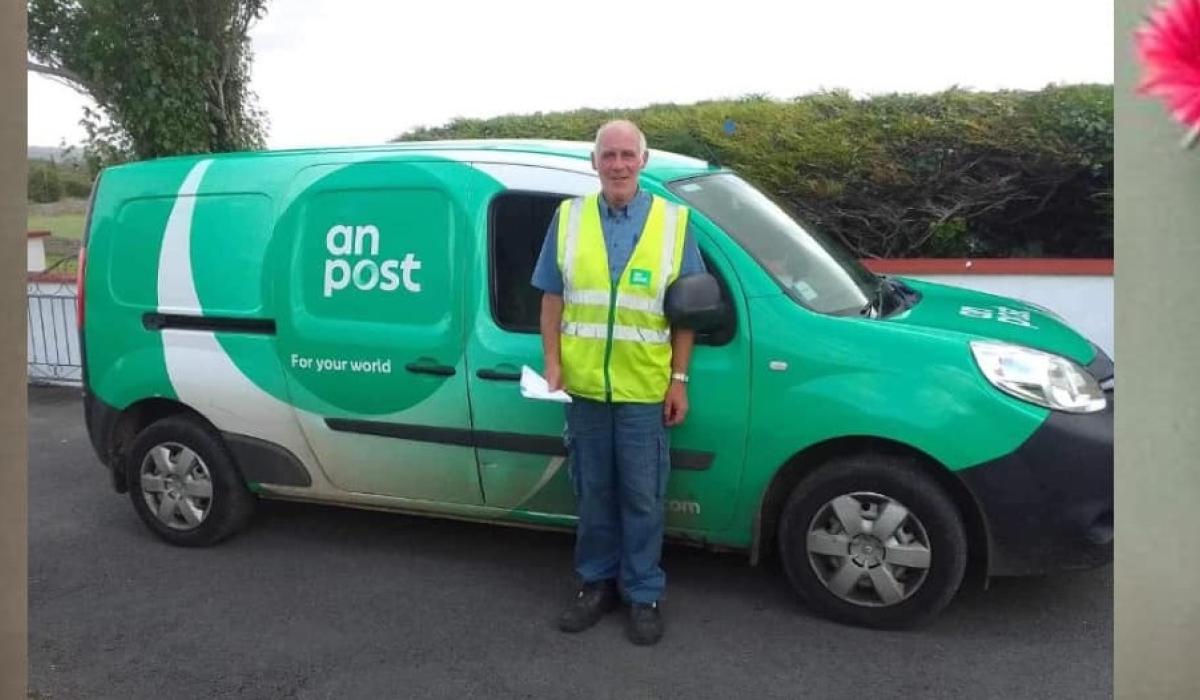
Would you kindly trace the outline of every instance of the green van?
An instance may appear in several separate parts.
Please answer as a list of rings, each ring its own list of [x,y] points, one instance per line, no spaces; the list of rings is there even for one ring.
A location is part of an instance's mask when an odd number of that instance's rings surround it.
[[[527,526],[571,529],[575,499],[565,458],[562,405],[522,398],[517,384],[525,364],[540,370],[539,294],[528,282],[550,218],[560,200],[599,190],[588,143],[529,141],[445,142],[171,158],[107,168],[95,184],[81,256],[79,298],[88,433],[99,456],[148,528],[177,545],[212,545],[245,525],[259,496]],[[697,160],[653,150],[640,186],[691,208],[702,254],[722,293],[722,320],[698,335],[691,367],[689,418],[671,434],[672,473],[667,494],[668,537],[704,547],[745,551],[753,562],[776,551],[793,588],[812,609],[838,620],[873,627],[905,627],[935,616],[967,581],[1099,565],[1111,560],[1113,533],[1113,364],[1105,354],[1048,310],[1020,301],[909,279],[875,276],[820,231],[794,218],[730,170]]]

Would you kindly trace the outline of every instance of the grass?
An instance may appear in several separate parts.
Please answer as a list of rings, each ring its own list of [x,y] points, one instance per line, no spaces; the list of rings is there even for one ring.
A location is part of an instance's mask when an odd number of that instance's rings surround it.
[[[83,223],[86,206],[86,200],[80,199],[69,199],[47,204],[40,204],[30,203],[28,207],[27,230],[50,230],[53,237],[70,239],[78,241],[82,238]]]
[[[29,230],[49,230],[54,237],[78,240],[82,238],[84,214],[69,214],[56,216],[29,216],[27,226]]]
[[[52,236],[46,241],[46,264],[49,269],[65,257],[66,261],[53,268],[54,272],[69,276],[75,274],[78,245],[82,237],[86,200],[80,199],[66,199],[46,204],[28,203],[27,230],[49,230]]]

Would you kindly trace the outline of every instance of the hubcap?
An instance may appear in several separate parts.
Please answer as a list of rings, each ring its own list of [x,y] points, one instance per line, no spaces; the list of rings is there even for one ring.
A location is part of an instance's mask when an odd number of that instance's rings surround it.
[[[884,545],[876,538],[868,535],[859,535],[852,540],[849,549],[849,554],[854,562],[859,566],[864,568],[878,566],[883,560]]]
[[[179,443],[168,442],[157,445],[147,452],[140,467],[140,485],[146,504],[159,521],[173,529],[184,531],[194,529],[204,522],[211,509],[213,488],[210,473],[202,459],[194,452]]]
[[[888,496],[869,492],[855,492],[831,499],[817,511],[808,528],[807,545],[810,564],[822,584],[837,597],[853,604],[870,607],[884,607],[897,604],[911,597],[925,581],[931,562],[930,542],[923,524],[902,504]]]

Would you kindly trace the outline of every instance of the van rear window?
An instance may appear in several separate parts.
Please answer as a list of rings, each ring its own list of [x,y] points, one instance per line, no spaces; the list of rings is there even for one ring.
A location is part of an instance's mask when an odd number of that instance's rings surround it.
[[[184,312],[209,315],[254,315],[262,313],[262,272],[265,250],[271,234],[271,199],[259,194],[196,195],[189,230],[191,275],[201,308],[176,310]],[[113,264],[109,266],[109,284],[113,297],[118,303],[145,308],[156,308],[158,304],[158,273],[161,248],[167,223],[178,196],[135,199],[127,202],[117,212],[113,238]],[[145,271],[130,275],[130,270]]]

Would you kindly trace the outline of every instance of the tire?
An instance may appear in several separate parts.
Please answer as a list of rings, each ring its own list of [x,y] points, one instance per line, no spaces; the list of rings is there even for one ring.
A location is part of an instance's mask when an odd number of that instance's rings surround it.
[[[171,544],[190,547],[216,544],[243,528],[252,516],[256,499],[246,486],[229,452],[215,431],[195,418],[184,416],[172,416],[151,424],[137,436],[126,458],[126,471],[129,495],[135,510],[147,526],[160,537]]]
[[[785,505],[778,528],[779,553],[790,583],[807,607],[833,620],[858,626],[887,629],[909,628],[928,622],[952,600],[963,580],[968,552],[966,533],[958,508],[936,481],[924,473],[913,458],[875,454],[835,457],[797,484]],[[876,533],[878,527],[889,532]]]

